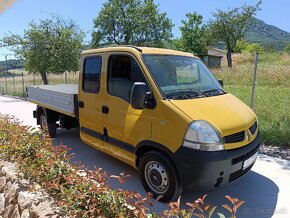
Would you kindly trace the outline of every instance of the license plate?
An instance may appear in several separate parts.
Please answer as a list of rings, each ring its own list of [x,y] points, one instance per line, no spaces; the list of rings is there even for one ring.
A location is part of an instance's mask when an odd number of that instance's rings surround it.
[[[243,170],[247,168],[254,163],[257,157],[258,153],[257,151],[254,155],[244,161],[243,166]]]

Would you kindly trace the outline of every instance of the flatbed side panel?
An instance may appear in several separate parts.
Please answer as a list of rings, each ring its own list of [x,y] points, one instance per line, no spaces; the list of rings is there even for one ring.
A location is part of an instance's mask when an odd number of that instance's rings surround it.
[[[41,86],[30,86],[28,87],[27,88],[27,97],[28,101],[30,101],[44,107],[46,107],[55,111],[68,115],[75,117],[76,116],[75,111],[76,113],[76,108],[75,110],[76,104],[75,99],[77,98],[77,94],[74,94],[70,93],[70,94],[62,92],[58,92],[56,88],[56,90],[51,90],[44,88]]]

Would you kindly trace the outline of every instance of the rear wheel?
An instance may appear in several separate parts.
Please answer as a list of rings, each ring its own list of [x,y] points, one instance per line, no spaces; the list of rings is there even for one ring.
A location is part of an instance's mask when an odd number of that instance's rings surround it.
[[[49,135],[52,139],[53,138],[56,136],[56,132],[57,126],[55,121],[53,122],[48,122],[48,120],[46,115],[43,111],[40,116],[40,124],[42,131]]]
[[[181,193],[182,189],[174,166],[171,162],[168,157],[163,154],[159,152],[154,151],[150,151],[143,156],[141,160],[140,171],[140,175],[141,181],[146,191],[152,193],[154,198],[161,196],[159,200],[163,202],[172,201],[177,199]]]

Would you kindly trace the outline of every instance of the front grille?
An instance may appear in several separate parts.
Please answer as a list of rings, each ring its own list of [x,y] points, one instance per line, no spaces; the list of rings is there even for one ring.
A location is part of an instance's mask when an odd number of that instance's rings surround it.
[[[233,165],[240,162],[245,160],[252,156],[253,155],[258,151],[259,147],[258,145],[257,147],[256,147],[250,151],[245,154],[244,154],[233,159],[232,160],[232,165]]]
[[[245,132],[243,131],[230,135],[224,137],[225,144],[226,143],[233,143],[240,142],[244,141],[245,137]]]
[[[249,129],[252,135],[256,132],[257,128],[257,123],[255,122]]]
[[[230,182],[231,182],[237,179],[245,174],[251,169],[254,164],[253,162],[253,164],[246,168],[245,170],[241,169],[235,172],[230,174],[229,181]]]

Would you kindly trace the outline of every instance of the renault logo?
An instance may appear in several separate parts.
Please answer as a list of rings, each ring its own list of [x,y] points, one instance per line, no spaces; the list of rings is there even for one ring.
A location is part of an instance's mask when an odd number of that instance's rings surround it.
[[[251,139],[251,136],[248,130],[246,130],[246,138],[250,143]]]

